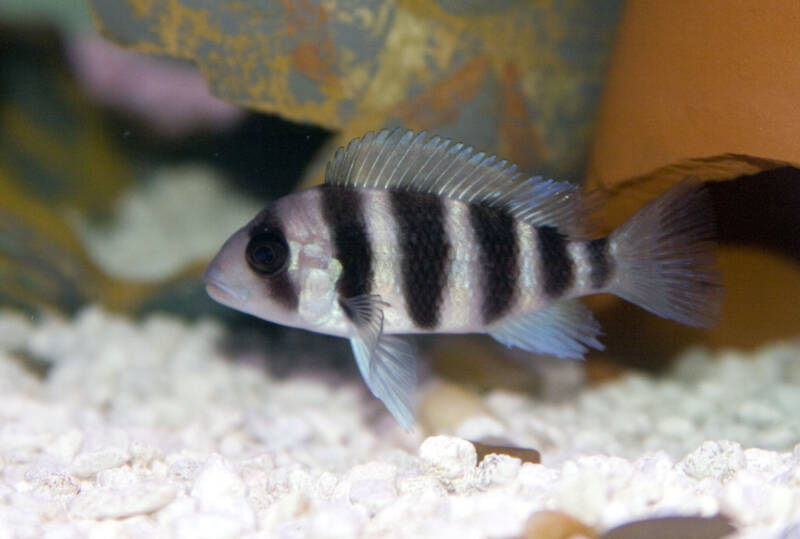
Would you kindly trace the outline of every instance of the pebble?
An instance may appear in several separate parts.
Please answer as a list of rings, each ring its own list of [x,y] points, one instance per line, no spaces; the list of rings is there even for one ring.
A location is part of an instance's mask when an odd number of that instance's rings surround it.
[[[301,444],[312,436],[313,432],[308,422],[303,418],[297,415],[278,415],[250,414],[245,420],[246,430],[257,440],[274,450],[284,450]]]
[[[129,460],[130,456],[126,450],[115,447],[107,448],[87,453],[83,453],[76,456],[70,468],[70,473],[80,478],[89,478],[104,470],[121,466]]]
[[[475,484],[480,486],[480,488],[488,488],[493,485],[499,486],[512,483],[516,477],[522,464],[521,459],[502,454],[495,454],[493,453],[486,456],[482,459],[475,473]]]
[[[434,436],[426,439],[420,447],[419,455],[431,473],[443,481],[449,481],[460,478],[476,468],[477,462],[477,452],[475,446],[468,441],[458,438],[447,436]]]
[[[167,457],[166,464],[168,466],[167,475],[178,480],[191,481],[199,474],[203,467],[203,463],[199,459],[200,457],[195,458],[188,456],[179,454]]]
[[[534,449],[511,446],[506,440],[492,439],[491,440],[484,440],[488,443],[474,442],[471,443],[475,446],[478,460],[481,461],[486,457],[493,454],[506,455],[519,459],[522,462],[541,463],[541,456],[540,452]]]
[[[432,476],[428,475],[416,475],[412,476],[398,478],[397,485],[399,495],[409,497],[416,499],[433,498],[439,498],[447,496],[447,491],[439,480]],[[800,466],[797,470],[798,481],[800,484]]]
[[[204,511],[218,511],[222,512],[233,509],[238,510],[237,502],[246,496],[246,486],[238,473],[227,460],[217,456],[212,456],[192,481],[191,494],[198,502],[200,508]]]
[[[172,525],[174,536],[178,539],[233,539],[242,536],[243,532],[246,531],[244,523],[237,520],[235,516],[229,515],[209,513],[200,513],[181,517],[175,520]]]
[[[789,454],[780,454],[762,449],[756,448],[749,448],[744,451],[746,469],[751,472],[755,472],[766,475],[777,475],[788,470],[791,463],[791,459]]]
[[[166,506],[176,497],[178,491],[171,485],[148,483],[144,482],[125,488],[96,488],[82,492],[71,501],[69,511],[74,518],[87,519],[124,518],[136,515],[152,513]]]
[[[354,466],[342,476],[332,491],[332,499],[337,501],[363,504],[371,514],[384,505],[383,500],[396,497],[397,493],[395,482],[397,475],[397,468],[392,464],[384,462],[373,462]],[[374,503],[369,499],[373,490],[376,499]]]
[[[477,394],[457,384],[449,382],[439,382],[424,394],[419,406],[418,419],[419,423],[427,433],[435,435],[440,434],[454,434],[464,422],[472,418],[492,418],[491,413]]]
[[[349,492],[349,501],[354,504],[362,505],[370,515],[373,515],[385,507],[397,497],[397,492],[395,487],[392,482],[378,479],[367,479],[353,482],[350,487]]]
[[[95,480],[96,485],[103,487],[125,487],[134,485],[141,480],[141,475],[133,470],[131,467],[126,465],[120,467],[107,469],[97,473]]]
[[[26,343],[54,365],[44,378],[31,377],[23,384],[6,384],[0,395],[0,533],[8,528],[21,536],[70,537],[380,537],[404,534],[421,538],[519,536],[528,522],[535,537],[547,537],[568,519],[578,519],[586,536],[670,513],[712,516],[721,510],[731,515],[744,537],[784,536],[800,515],[800,449],[796,419],[796,390],[782,374],[800,357],[800,347],[765,348],[755,360],[737,353],[720,363],[698,350],[679,363],[681,376],[621,375],[619,379],[556,401],[501,389],[484,396],[466,390],[475,410],[464,415],[465,401],[442,399],[432,408],[444,418],[421,414],[425,426],[407,434],[382,412],[378,421],[367,409],[380,409],[356,376],[349,383],[332,382],[329,367],[279,380],[269,375],[254,351],[246,365],[223,359],[215,341],[225,330],[207,322],[190,326],[174,318],[152,317],[139,324],[92,308],[73,320],[31,323]],[[0,340],[0,371],[15,364],[8,341]],[[82,385],[92,386],[92,391],[73,391]]]
[[[744,467],[746,463],[745,455],[741,445],[735,442],[725,440],[721,441],[706,441],[695,451],[686,456],[678,465],[688,476],[697,479],[709,478],[724,481],[732,477],[736,472]]]
[[[598,536],[593,529],[570,515],[556,511],[540,511],[532,515],[526,523],[522,535],[522,539],[575,539],[579,538],[594,539]]]
[[[163,452],[159,449],[143,442],[135,441],[130,444],[130,451],[132,464],[137,467],[148,467],[156,460],[162,460],[164,456]]]
[[[366,521],[364,515],[355,508],[345,505],[332,505],[324,504],[316,510],[309,524],[308,532],[308,536],[317,539],[334,539],[358,537]]]
[[[691,516],[687,517],[675,517],[655,518],[638,521],[619,526],[603,534],[602,539],[638,539],[642,538],[655,539],[716,539],[730,536],[736,530],[725,517],[719,516],[708,518]]]
[[[53,472],[42,475],[37,478],[37,489],[38,494],[53,498],[64,497],[71,497],[77,495],[81,490],[80,482],[70,475],[62,472]]]
[[[48,453],[56,456],[66,461],[72,461],[75,457],[80,449],[84,439],[83,432],[76,428],[71,428],[57,437],[47,448]]]
[[[791,487],[779,484],[772,484],[764,486],[760,476],[755,473],[744,471],[738,474],[726,484],[721,496],[720,507],[722,512],[731,516],[738,523],[747,525],[764,524],[780,519],[786,519],[793,515],[800,513],[800,497],[796,496]]]

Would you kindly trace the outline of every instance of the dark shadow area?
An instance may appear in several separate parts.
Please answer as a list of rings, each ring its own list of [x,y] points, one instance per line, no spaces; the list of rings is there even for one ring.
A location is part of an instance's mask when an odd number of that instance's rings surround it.
[[[294,123],[273,115],[250,113],[233,129],[224,133],[206,133],[200,132],[176,138],[155,137],[151,130],[134,119],[108,111],[110,126],[108,131],[116,135],[115,144],[129,155],[132,161],[145,161],[147,166],[181,164],[189,162],[199,162],[208,164],[224,172],[236,188],[259,199],[274,199],[291,191],[298,183],[304,170],[331,133],[321,127]]]
[[[706,182],[711,194],[717,222],[717,236],[720,243],[752,245],[770,248],[795,259],[800,263],[800,169],[787,166],[719,182]]]

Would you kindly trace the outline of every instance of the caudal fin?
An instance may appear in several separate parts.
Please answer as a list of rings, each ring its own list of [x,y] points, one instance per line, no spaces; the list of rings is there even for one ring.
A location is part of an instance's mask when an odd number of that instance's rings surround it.
[[[721,305],[722,293],[719,273],[714,267],[715,259],[713,251],[714,223],[709,196],[701,181],[685,180],[643,207],[610,236],[610,246],[617,266],[611,292],[660,316],[692,326],[709,327],[717,322]]]

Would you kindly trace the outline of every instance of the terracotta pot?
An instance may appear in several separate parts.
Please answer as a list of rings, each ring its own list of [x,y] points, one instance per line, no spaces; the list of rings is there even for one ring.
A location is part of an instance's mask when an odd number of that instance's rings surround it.
[[[625,342],[645,343],[632,355],[640,358],[651,349],[669,349],[699,339],[712,344],[746,346],[800,335],[800,171],[793,163],[800,163],[800,3],[795,0],[764,2],[733,0],[650,2],[633,0],[626,2],[600,108],[587,175],[587,187],[619,192],[622,185],[633,194],[639,184],[653,180],[652,170],[689,159],[735,153],[766,159],[729,159],[730,170],[718,167],[718,160],[697,160],[668,174],[666,184],[688,174],[715,181],[747,176],[738,180],[714,185],[715,205],[720,214],[721,264],[727,295],[721,325],[708,333],[678,330],[674,324],[649,319],[637,309],[608,304],[600,316],[609,335],[611,353]],[[612,199],[608,221],[620,223],[633,209]]]

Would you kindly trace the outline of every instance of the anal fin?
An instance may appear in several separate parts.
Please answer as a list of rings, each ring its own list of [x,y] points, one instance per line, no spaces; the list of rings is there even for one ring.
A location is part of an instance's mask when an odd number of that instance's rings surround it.
[[[583,358],[584,354],[591,348],[602,350],[604,346],[596,339],[601,333],[600,326],[589,309],[576,300],[564,300],[546,308],[509,319],[495,326],[488,332],[493,338],[510,347],[518,347],[531,352],[556,356],[562,358]]]

